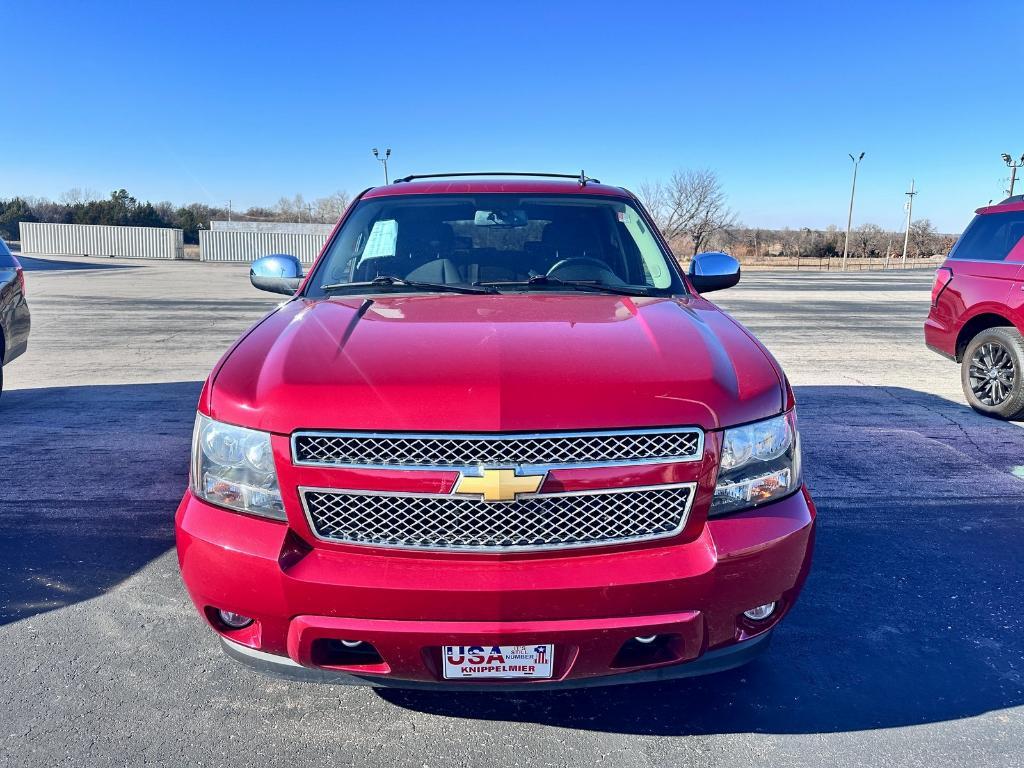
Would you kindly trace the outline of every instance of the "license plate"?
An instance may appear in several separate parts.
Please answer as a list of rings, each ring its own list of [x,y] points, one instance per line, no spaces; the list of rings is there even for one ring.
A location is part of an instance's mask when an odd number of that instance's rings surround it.
[[[443,657],[443,675],[445,679],[516,678],[552,678],[554,645],[540,645],[474,646],[446,646],[442,647]]]

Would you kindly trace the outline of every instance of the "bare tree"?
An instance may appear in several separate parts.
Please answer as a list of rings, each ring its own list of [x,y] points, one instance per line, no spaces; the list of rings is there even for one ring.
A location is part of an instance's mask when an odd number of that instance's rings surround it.
[[[880,253],[883,247],[885,236],[884,230],[878,225],[871,223],[865,223],[854,230],[852,241],[855,250],[859,250],[862,257],[868,257]]]
[[[718,232],[736,226],[736,216],[726,203],[726,197],[716,174],[709,169],[696,170],[676,170],[667,182],[646,182],[639,186],[639,196],[652,215],[667,240],[677,249],[687,240],[693,254],[699,253]]]
[[[319,198],[314,203],[314,216],[316,220],[322,223],[335,223],[341,216],[348,204],[350,199],[347,192],[341,190],[331,195]]]
[[[910,226],[909,253],[914,257],[925,257],[934,255],[944,249],[942,239],[929,219],[920,219],[912,222]]]
[[[282,221],[286,221],[297,222],[310,219],[310,209],[304,197],[301,193],[297,193],[293,198],[281,197],[275,207],[275,218]]]
[[[241,216],[248,219],[271,221],[277,217],[275,210],[264,206],[250,206]]]
[[[61,194],[59,199],[62,204],[69,205],[83,204],[101,199],[99,195],[94,189],[74,187]]]

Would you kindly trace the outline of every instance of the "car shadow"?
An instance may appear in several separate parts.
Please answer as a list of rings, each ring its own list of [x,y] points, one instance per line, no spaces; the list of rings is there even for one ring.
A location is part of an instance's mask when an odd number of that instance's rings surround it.
[[[0,399],[0,626],[76,603],[106,592],[173,546],[173,515],[186,483],[190,438],[201,382],[41,388],[5,391]]]
[[[821,733],[892,727],[958,719],[1024,704],[1024,612],[1020,608],[1020,584],[1024,582],[1024,479],[1024,428],[988,419],[955,402],[904,388],[808,386],[797,389],[807,479],[819,507],[818,532],[813,568],[800,602],[778,630],[767,653],[747,667],[702,678],[630,686],[523,694],[444,693],[378,689],[381,698],[411,710],[474,720],[522,721],[593,731],[655,735],[734,733]]]
[[[526,721],[591,731],[659,735],[747,732],[818,733],[891,727],[959,719],[1024,704],[1024,613],[1019,608],[1024,546],[1024,428],[979,416],[965,406],[901,387],[797,387],[807,478],[820,508],[815,564],[800,602],[780,627],[767,654],[748,667],[698,679],[601,689],[523,694],[453,694],[380,689],[377,695],[403,708],[471,720]],[[87,600],[113,588],[173,547],[173,514],[186,482],[189,440],[201,382],[15,389],[0,396],[0,626]]]
[[[50,257],[34,257],[15,254],[24,271],[28,272],[49,271],[109,270],[118,269],[136,269],[138,265],[126,264],[122,262],[105,261],[87,262],[68,261]]]

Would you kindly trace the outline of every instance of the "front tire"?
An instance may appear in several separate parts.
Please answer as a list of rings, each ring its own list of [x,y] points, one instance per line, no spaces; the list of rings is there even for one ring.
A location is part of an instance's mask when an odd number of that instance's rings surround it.
[[[985,415],[1003,419],[1019,419],[1024,417],[1024,338],[1018,330],[1008,327],[996,327],[980,332],[967,345],[961,362],[961,382],[966,399],[973,409]]]

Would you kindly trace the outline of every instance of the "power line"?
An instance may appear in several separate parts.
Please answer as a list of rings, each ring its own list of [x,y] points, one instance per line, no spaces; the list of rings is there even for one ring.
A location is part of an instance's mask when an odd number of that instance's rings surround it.
[[[861,152],[858,158],[854,158],[853,154],[848,154],[853,164],[853,176],[850,201],[848,215],[848,222],[846,230],[842,260],[842,268],[845,272],[847,265],[847,260],[849,240],[852,222],[852,215],[857,175],[859,164],[865,156],[865,152]]]
[[[1015,185],[1017,168],[1024,165],[1024,154],[1022,154],[1020,159],[1016,161],[1013,160],[1009,154],[1005,153],[1001,156],[1007,166],[1011,168],[1011,173],[1009,189],[1007,190],[1008,196],[1012,197],[1014,194],[1014,189]]]
[[[913,197],[919,193],[915,191],[915,181],[912,179],[910,190],[905,193],[908,199],[906,204],[907,212],[905,236],[902,257],[902,267],[906,268],[906,261],[909,238],[909,233],[911,222]]]

